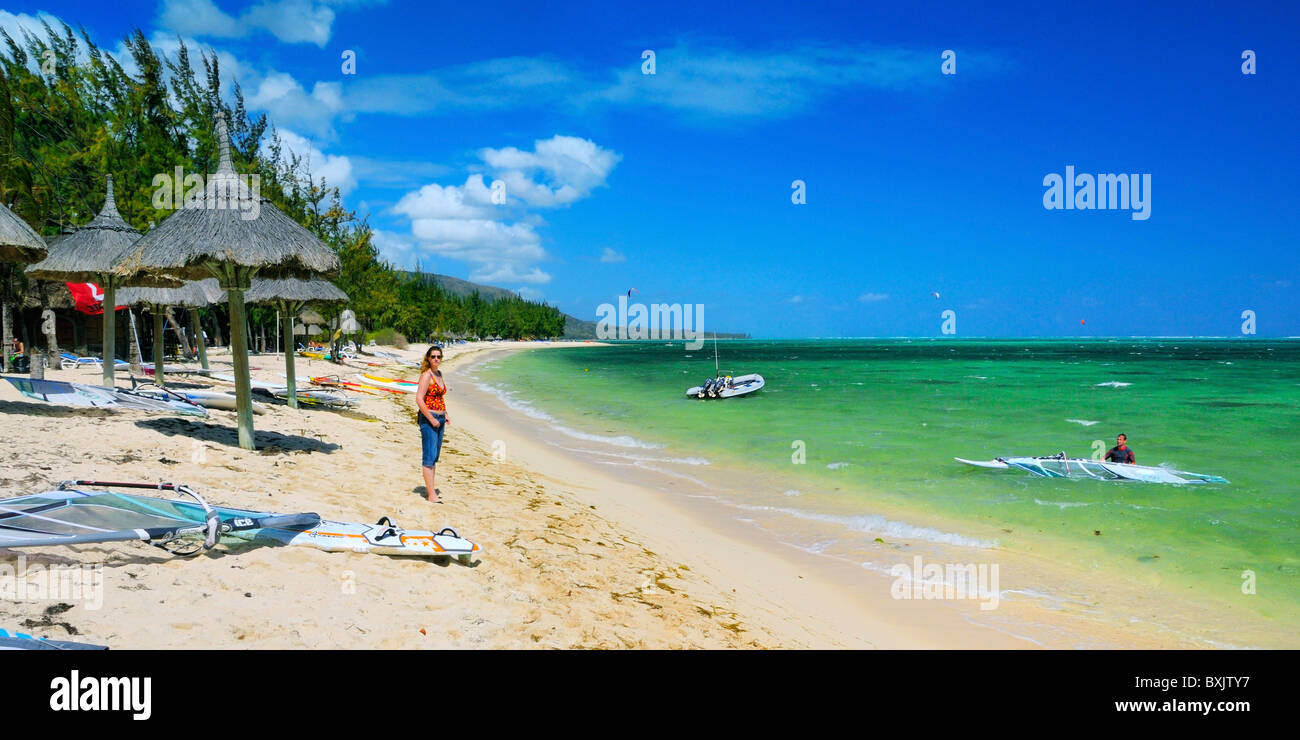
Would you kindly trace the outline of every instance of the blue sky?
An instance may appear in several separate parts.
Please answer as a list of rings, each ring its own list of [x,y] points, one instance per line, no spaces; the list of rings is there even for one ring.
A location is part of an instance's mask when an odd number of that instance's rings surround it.
[[[495,3],[446,6],[434,3],[299,0],[55,3],[5,1],[0,24],[12,32],[45,13],[83,27],[110,51],[137,26],[161,49],[174,48],[177,37],[220,54],[227,83],[238,79],[251,106],[268,113],[292,148],[311,157],[314,170],[345,189],[346,204],[369,218],[388,260],[514,289],[585,318],[632,287],[642,302],[704,304],[706,327],[761,336],[939,336],[943,310],[955,311],[958,336],[1241,335],[1242,311],[1254,311],[1259,336],[1300,336],[1300,160],[1296,5],[1264,3],[1241,8],[1195,2],[1179,10],[1097,2],[1075,9],[1025,3],[992,8],[967,3],[911,4],[674,3]],[[1076,173],[1137,173],[1151,176],[1150,218],[1136,221],[1129,210],[1046,210],[1044,177]],[[1244,50],[1256,52],[1256,75],[1241,74]],[[806,204],[790,202],[794,180],[806,182]],[[956,74],[942,75],[943,51],[955,51]],[[655,51],[655,75],[642,74],[643,50]],[[355,52],[356,74],[343,74],[342,54]],[[504,182],[505,204],[491,201],[494,181]]]

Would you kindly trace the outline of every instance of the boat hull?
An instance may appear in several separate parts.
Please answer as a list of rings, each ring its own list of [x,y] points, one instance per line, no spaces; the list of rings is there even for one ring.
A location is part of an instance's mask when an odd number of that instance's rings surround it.
[[[765,379],[760,374],[748,374],[732,377],[732,387],[726,388],[718,392],[716,398],[722,399],[739,397],[751,394],[760,390],[765,386]],[[686,392],[686,396],[692,398],[701,398],[703,386],[690,387]],[[702,398],[713,398],[715,397],[705,394]]]

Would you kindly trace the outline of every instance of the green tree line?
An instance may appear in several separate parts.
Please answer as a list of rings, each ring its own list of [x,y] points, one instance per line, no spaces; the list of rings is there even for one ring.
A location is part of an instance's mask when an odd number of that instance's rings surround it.
[[[154,177],[182,167],[186,173],[209,173],[216,169],[215,119],[223,111],[229,123],[233,160],[237,171],[260,175],[262,195],[338,252],[343,270],[334,282],[350,296],[349,307],[365,329],[391,328],[412,337],[466,336],[541,337],[563,335],[565,317],[557,308],[519,298],[488,300],[476,294],[460,297],[440,288],[430,277],[397,270],[378,255],[367,220],[344,208],[338,188],[312,175],[309,163],[286,150],[266,114],[251,115],[237,82],[225,97],[217,55],[199,49],[196,59],[183,42],[171,57],[159,53],[138,29],[124,41],[134,67],[130,72],[90,40],[87,32],[45,25],[45,39],[29,35],[19,40],[0,32],[0,200],[47,238],[90,221],[102,206],[106,173],[114,176],[116,204],[124,219],[143,231],[171,214],[153,206]],[[0,287],[19,300],[26,284],[19,277],[22,266],[0,265]],[[273,309],[251,308],[250,321],[267,327],[275,321]],[[344,307],[320,310],[327,318]]]

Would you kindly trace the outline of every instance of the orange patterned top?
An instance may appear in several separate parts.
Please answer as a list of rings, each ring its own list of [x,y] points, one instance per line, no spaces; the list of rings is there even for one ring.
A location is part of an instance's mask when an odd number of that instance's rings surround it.
[[[432,412],[445,414],[446,412],[444,397],[448,389],[445,385],[441,385],[438,378],[435,374],[431,379],[424,400],[425,406]]]

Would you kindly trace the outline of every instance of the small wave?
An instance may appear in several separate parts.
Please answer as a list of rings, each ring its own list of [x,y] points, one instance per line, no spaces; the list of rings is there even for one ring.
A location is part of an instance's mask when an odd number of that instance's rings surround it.
[[[552,429],[573,438],[621,447],[645,449],[659,449],[662,445],[644,442],[629,435],[603,435],[587,433],[564,426],[554,417],[526,402],[520,400],[509,391],[490,384],[478,384],[479,388],[495,395],[509,408],[537,420],[546,422]]]
[[[1076,419],[1070,418],[1072,419],[1066,419],[1066,421],[1072,423],[1076,423],[1086,427],[1098,424],[1099,421],[1092,420]]]
[[[837,470],[846,467],[851,464],[847,462],[834,462],[825,466],[829,469],[833,470]]]
[[[809,545],[800,545],[796,544],[795,547],[811,554],[821,555],[831,548],[838,541],[833,540],[825,540],[816,542]]]
[[[750,511],[783,514],[805,520],[838,524],[850,530],[885,537],[925,541],[958,546],[980,548],[991,548],[998,544],[994,541],[984,541],[958,534],[887,519],[878,515],[847,516],[839,515],[821,514],[805,510],[770,506],[736,504],[739,509]]]
[[[711,461],[705,458],[697,457],[685,457],[681,458],[667,457],[650,457],[618,451],[583,449],[564,446],[551,440],[547,440],[549,444],[564,451],[580,455],[601,455],[613,457],[633,462],[648,462],[677,464],[698,466],[703,465],[712,465]]]
[[[795,489],[789,489],[784,492],[785,496],[790,497],[794,497],[803,496],[802,492]]]
[[[1110,381],[1096,384],[1095,387],[1113,387],[1118,388],[1131,386],[1133,384],[1128,382]]]
[[[1042,506],[1054,506],[1063,510],[1069,508],[1084,507],[1093,505],[1092,503],[1084,502],[1054,502],[1035,499],[1035,504]]]

